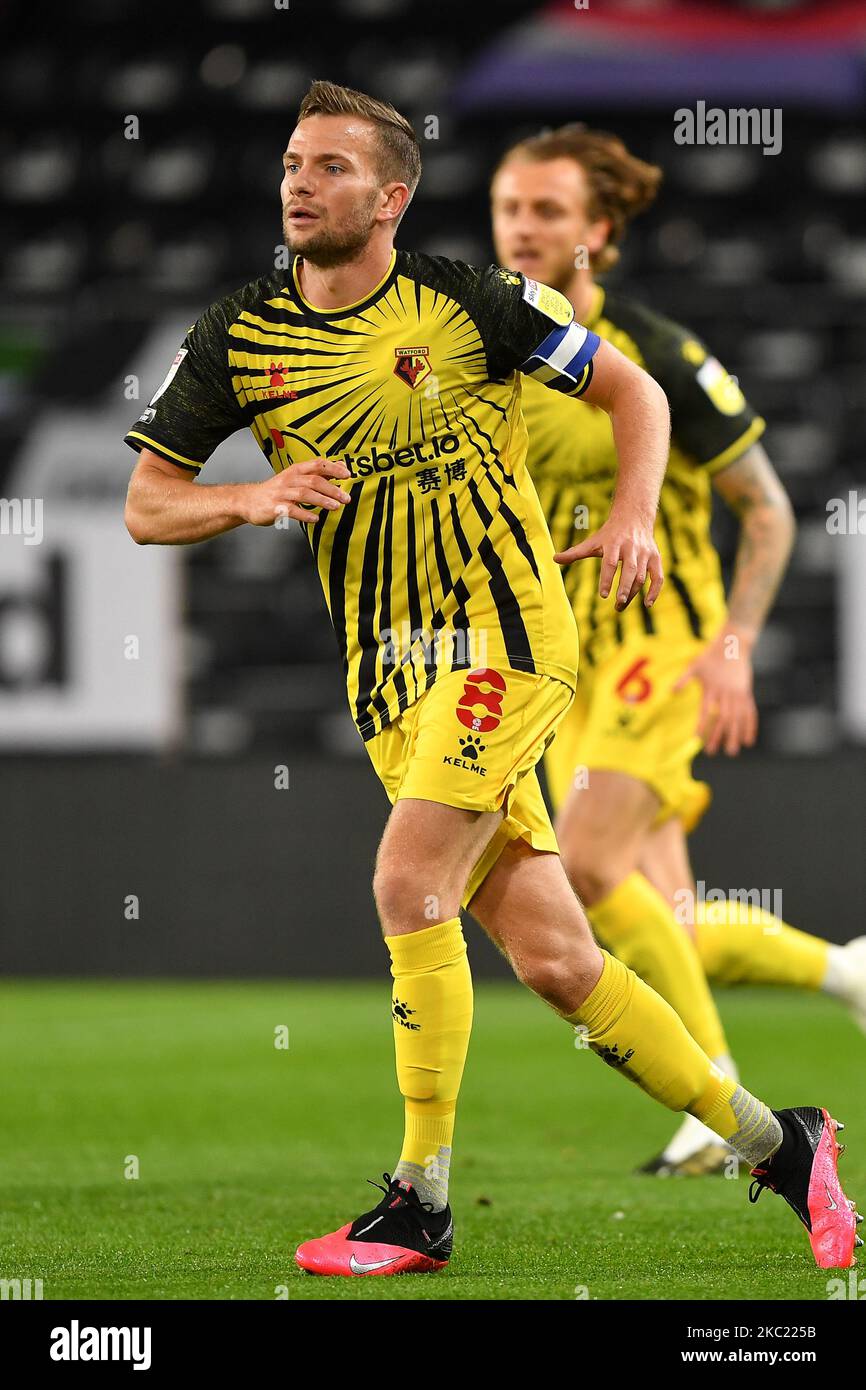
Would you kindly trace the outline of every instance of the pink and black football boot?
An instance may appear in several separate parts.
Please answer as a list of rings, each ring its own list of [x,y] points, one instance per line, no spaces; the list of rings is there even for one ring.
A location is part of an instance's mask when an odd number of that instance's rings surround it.
[[[387,1275],[434,1272],[444,1267],[450,1258],[453,1240],[453,1225],[450,1207],[434,1213],[430,1203],[422,1203],[412,1184],[383,1173],[386,1187],[370,1182],[385,1194],[377,1207],[331,1234],[305,1242],[296,1250],[296,1263],[307,1272],[320,1275],[345,1276]]]
[[[750,1171],[754,1180],[749,1189],[749,1200],[755,1203],[765,1188],[781,1195],[792,1208],[808,1231],[811,1246],[817,1265],[822,1268],[848,1268],[855,1264],[854,1248],[864,1243],[855,1231],[862,1218],[856,1211],[855,1202],[846,1197],[839,1180],[837,1166],[845,1147],[836,1142],[836,1133],[844,1128],[823,1109],[804,1107],[774,1111],[783,1131],[783,1142],[772,1157]]]

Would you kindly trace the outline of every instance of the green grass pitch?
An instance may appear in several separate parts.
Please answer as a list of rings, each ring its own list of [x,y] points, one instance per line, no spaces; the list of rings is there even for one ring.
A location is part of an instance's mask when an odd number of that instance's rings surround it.
[[[585,1050],[574,1050],[571,1031],[517,984],[478,986],[475,1025],[459,1110],[452,1175],[456,1241],[452,1263],[439,1275],[320,1280],[297,1271],[292,1258],[297,1243],[352,1219],[379,1199],[364,1181],[392,1168],[399,1150],[402,1108],[395,1084],[386,977],[381,984],[5,982],[0,989],[0,1042],[5,1074],[0,1155],[0,1278],[42,1278],[45,1299],[575,1299],[827,1299],[828,1272],[815,1269],[804,1230],[784,1203],[767,1192],[753,1209],[747,1202],[748,1177],[662,1180],[633,1176],[634,1166],[659,1150],[675,1120]],[[842,1008],[823,997],[741,990],[720,993],[722,1011],[746,1084],[776,1106],[819,1103],[846,1122],[849,1148],[841,1169],[849,1191],[866,1207],[866,1097],[861,1083],[866,1041]],[[280,1025],[289,1028],[288,1050],[273,1045]]]

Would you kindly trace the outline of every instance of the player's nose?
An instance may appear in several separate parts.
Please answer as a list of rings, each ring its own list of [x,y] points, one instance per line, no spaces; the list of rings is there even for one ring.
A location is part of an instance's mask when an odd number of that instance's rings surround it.
[[[315,180],[311,173],[300,170],[288,177],[287,189],[291,200],[300,199],[311,196],[314,190]]]

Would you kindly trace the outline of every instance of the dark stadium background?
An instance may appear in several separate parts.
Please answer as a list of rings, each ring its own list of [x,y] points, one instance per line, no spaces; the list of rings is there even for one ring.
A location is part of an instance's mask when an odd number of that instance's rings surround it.
[[[331,77],[390,99],[417,123],[437,118],[437,139],[422,139],[425,175],[397,242],[481,263],[490,260],[486,184],[493,161],[516,136],[576,118],[614,131],[667,174],[658,206],[633,228],[615,281],[703,335],[768,419],[767,447],[796,504],[800,535],[790,572],[757,656],[760,746],[733,762],[704,763],[716,800],[693,845],[696,875],[712,887],[782,889],[786,920],[839,941],[861,932],[866,883],[866,536],[834,536],[827,528],[827,502],[863,487],[866,416],[866,6],[792,3],[527,5],[373,0],[152,4],[142,0],[71,0],[52,9],[7,3],[0,8],[0,497],[44,498],[45,538],[37,547],[0,534],[0,969],[16,975],[378,976],[386,970],[369,891],[373,857],[388,806],[350,722],[330,627],[301,535],[243,528],[203,546],[155,553],[137,548],[123,530],[123,498],[134,458],[121,439],[163,377],[186,327],[211,300],[270,269],[279,238],[278,167],[299,99],[312,77]],[[673,143],[674,111],[703,98],[709,105],[783,108],[783,149],[773,157],[753,147],[685,148]],[[253,439],[239,436],[219,449],[205,480],[265,477]],[[477,974],[505,972],[477,930],[469,946]],[[729,562],[735,528],[719,513],[718,539]],[[140,655],[129,661],[121,648],[128,635],[141,637]],[[127,116],[138,118],[138,139],[125,138]],[[277,768],[287,768],[289,788],[275,789]]]

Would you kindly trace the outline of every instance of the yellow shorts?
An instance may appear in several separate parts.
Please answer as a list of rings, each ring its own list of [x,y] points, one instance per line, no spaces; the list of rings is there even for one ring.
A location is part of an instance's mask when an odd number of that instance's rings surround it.
[[[442,675],[397,719],[364,745],[392,803],[410,797],[479,812],[504,811],[504,818],[472,872],[462,900],[465,908],[510,839],[523,838],[535,849],[558,853],[557,841],[534,769],[573,699],[572,689],[554,677],[506,669],[485,668],[473,671],[459,670]]]
[[[545,757],[545,771],[553,803],[558,811],[582,770],[603,770],[624,772],[652,787],[662,803],[654,824],[658,825],[673,816],[680,817],[688,833],[699,823],[711,800],[710,787],[692,777],[692,763],[702,744],[696,733],[701,699],[700,682],[690,681],[680,693],[672,689],[685,667],[706,644],[697,640],[674,640],[649,635],[623,643],[599,667],[582,666],[576,699],[558,728],[555,742]]]

